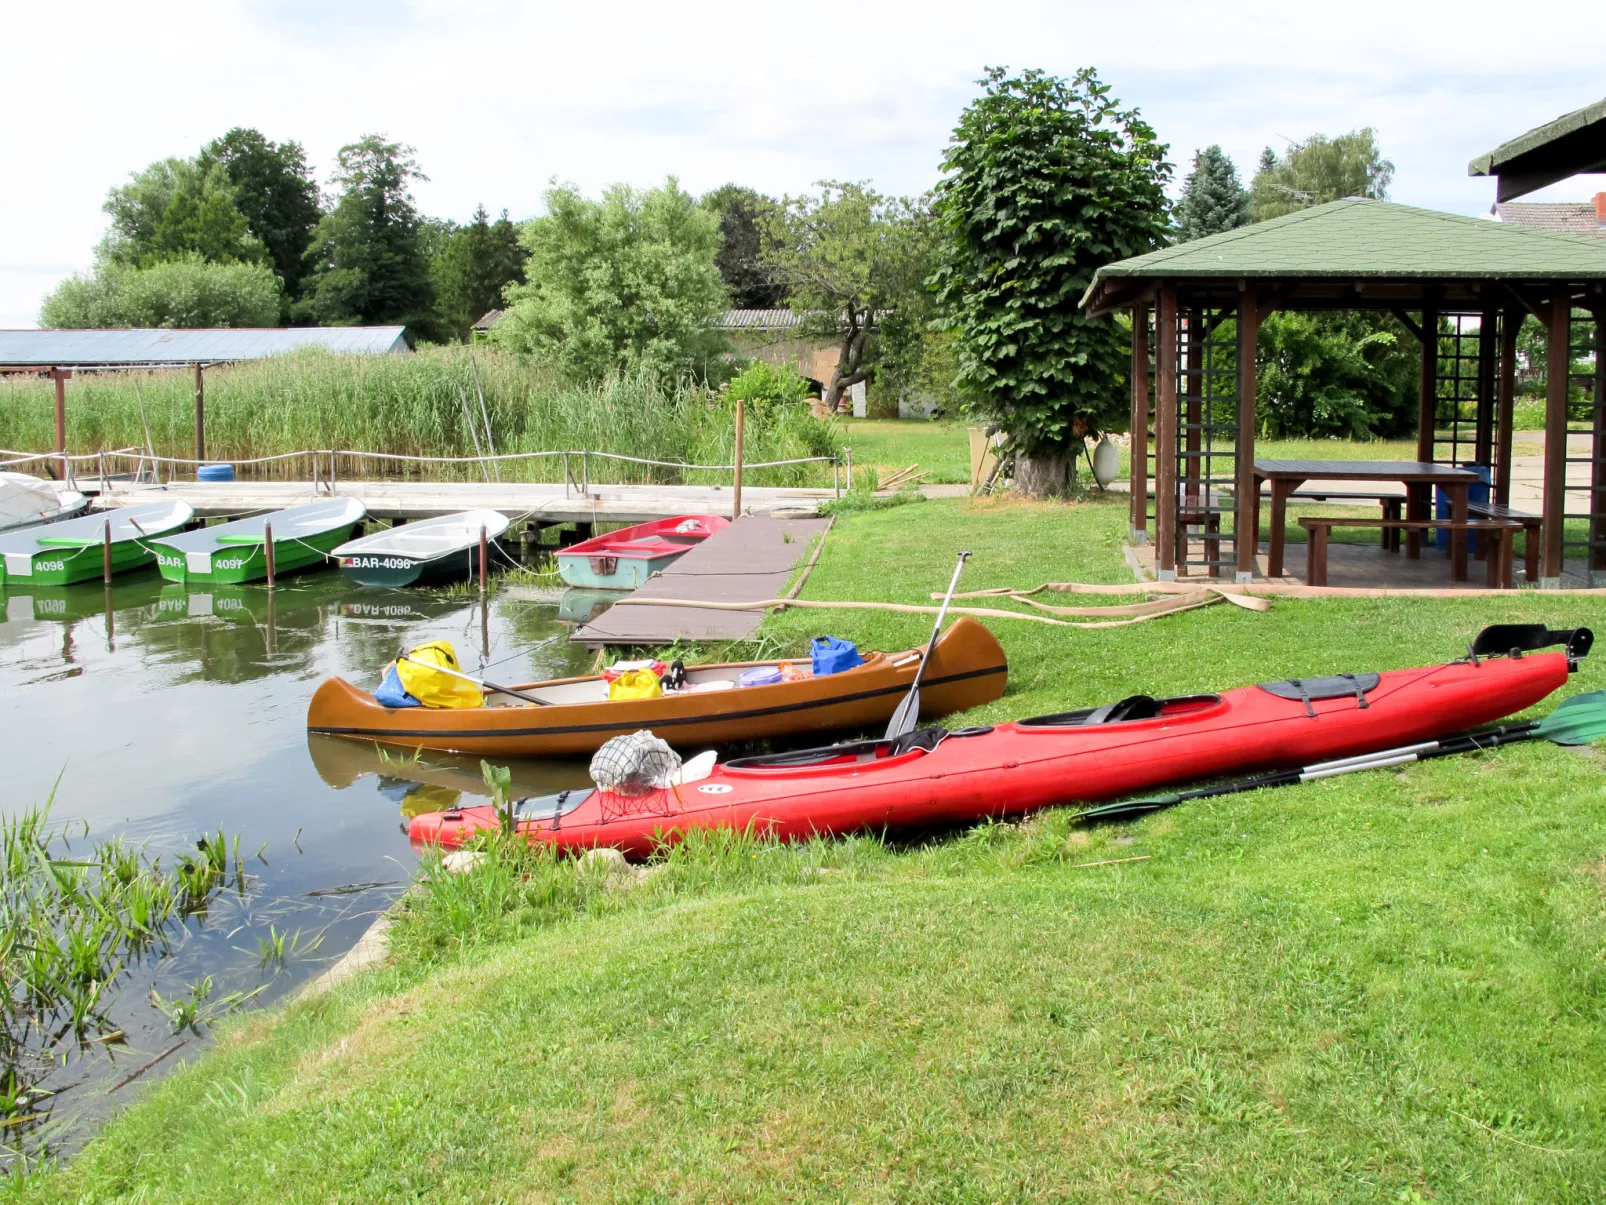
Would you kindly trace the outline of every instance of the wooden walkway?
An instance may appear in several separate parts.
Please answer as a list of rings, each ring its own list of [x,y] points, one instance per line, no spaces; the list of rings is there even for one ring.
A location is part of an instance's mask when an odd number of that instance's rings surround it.
[[[354,480],[337,484],[334,495],[362,499],[371,517],[382,519],[421,519],[477,508],[495,509],[515,519],[547,523],[572,522],[641,522],[687,514],[731,514],[734,492],[726,486],[591,485],[588,494],[560,483],[407,482]],[[176,482],[162,487],[118,482],[94,503],[101,510],[173,497],[190,503],[199,517],[235,516],[302,504],[330,496],[327,485],[320,489],[311,482],[240,481],[231,483]],[[743,512],[764,515],[779,513],[815,514],[821,501],[835,496],[830,489],[743,487]]]
[[[633,600],[658,598],[715,602],[753,602],[784,595],[795,566],[810,552],[815,536],[822,536],[830,521],[823,518],[791,519],[747,515],[714,534],[630,595]],[[589,645],[664,645],[678,638],[694,640],[733,640],[750,638],[764,618],[764,612],[652,606],[633,602],[611,607],[596,618],[574,629],[570,640]]]

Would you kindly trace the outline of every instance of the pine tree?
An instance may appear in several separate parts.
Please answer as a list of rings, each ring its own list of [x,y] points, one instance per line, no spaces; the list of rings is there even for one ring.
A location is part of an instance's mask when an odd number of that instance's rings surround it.
[[[1185,242],[1247,225],[1250,217],[1250,196],[1240,183],[1235,166],[1219,145],[1211,145],[1195,153],[1193,170],[1187,178],[1182,199],[1177,208],[1178,240]]]

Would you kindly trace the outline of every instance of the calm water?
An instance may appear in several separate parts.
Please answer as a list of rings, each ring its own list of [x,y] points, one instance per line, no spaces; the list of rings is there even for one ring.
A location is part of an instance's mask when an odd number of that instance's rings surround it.
[[[569,644],[555,604],[513,591],[493,596],[488,606],[436,590],[386,591],[359,588],[328,572],[287,580],[270,593],[263,585],[192,590],[146,572],[118,579],[114,588],[0,589],[0,731],[6,766],[1,811],[53,799],[52,818],[99,839],[124,834],[167,863],[205,832],[238,834],[252,879],[243,895],[230,890],[179,934],[173,954],[127,970],[110,1011],[129,1044],[80,1054],[62,1048],[63,1062],[40,1086],[62,1088],[49,1121],[19,1141],[25,1148],[70,1150],[105,1112],[204,1049],[205,1037],[175,1034],[149,994],[184,995],[196,980],[213,975],[212,999],[263,988],[247,1007],[269,1005],[334,963],[405,885],[418,862],[404,835],[408,816],[484,793],[478,760],[431,754],[422,762],[381,755],[373,746],[306,735],[306,702],[322,678],[337,674],[369,688],[400,646],[451,639],[468,669],[479,664],[492,679],[514,683],[584,671],[590,654]],[[584,764],[516,764],[515,790],[533,794],[586,781]],[[258,942],[272,927],[322,944],[276,971],[263,971]],[[186,1036],[188,1043],[132,1084],[107,1096],[112,1084]]]

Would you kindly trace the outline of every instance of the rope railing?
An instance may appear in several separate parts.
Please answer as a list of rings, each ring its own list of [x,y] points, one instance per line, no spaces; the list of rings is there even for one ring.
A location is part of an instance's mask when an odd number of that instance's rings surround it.
[[[343,449],[307,449],[256,457],[223,457],[204,459],[157,455],[145,448],[129,446],[100,452],[79,454],[51,452],[36,454],[0,448],[0,467],[44,461],[62,463],[70,479],[73,462],[96,462],[103,487],[108,478],[106,464],[109,459],[120,458],[158,466],[199,468],[206,465],[227,463],[238,467],[260,465],[311,457],[314,485],[323,486],[322,466],[327,457],[328,485],[333,493],[336,474],[336,457],[410,464],[469,465],[522,460],[563,459],[565,488],[576,487],[587,493],[591,487],[590,468],[591,458],[689,472],[736,473],[737,464],[707,465],[640,457],[587,449],[528,451],[476,456],[431,456]],[[742,472],[814,463],[831,464],[833,471],[833,488],[840,497],[842,457],[827,455],[741,463]],[[572,470],[572,461],[579,458],[582,472],[577,480]],[[851,489],[851,452],[847,461]]]

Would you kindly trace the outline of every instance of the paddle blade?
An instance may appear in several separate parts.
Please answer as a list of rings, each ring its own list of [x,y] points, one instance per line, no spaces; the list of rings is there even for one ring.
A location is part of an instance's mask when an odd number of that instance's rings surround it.
[[[906,734],[914,730],[918,722],[920,706],[919,689],[917,683],[900,703],[889,722],[884,738],[890,740]]]
[[[1137,800],[1121,801],[1099,806],[1076,813],[1073,822],[1122,819],[1143,815],[1182,803],[1184,798],[1180,793]]]
[[[1537,726],[1534,735],[1561,745],[1582,745],[1606,738],[1606,691],[1595,691],[1574,696],[1563,703]]]

